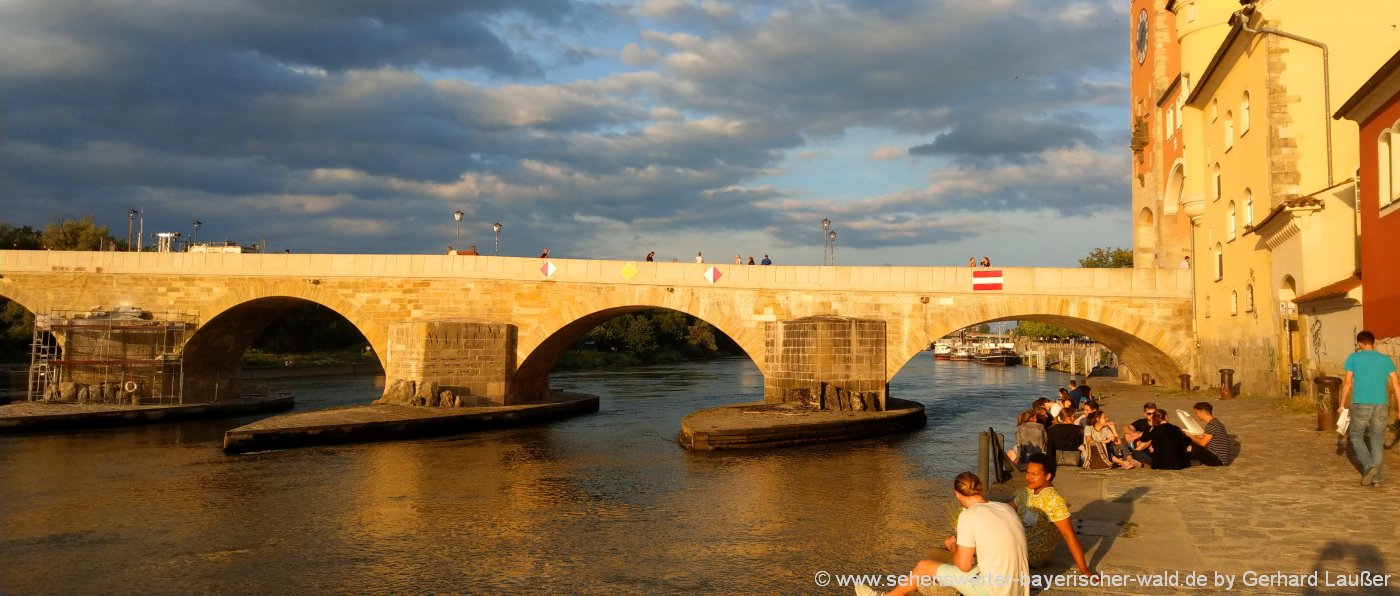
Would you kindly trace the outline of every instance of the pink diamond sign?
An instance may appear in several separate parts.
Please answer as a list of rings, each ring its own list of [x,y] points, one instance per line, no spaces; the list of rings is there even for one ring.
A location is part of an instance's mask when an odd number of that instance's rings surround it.
[[[723,275],[717,267],[712,266],[705,271],[704,276],[707,281],[712,284],[716,283]]]
[[[539,268],[540,272],[547,278],[550,278],[557,270],[556,266],[553,265],[552,261],[546,260],[543,265]]]

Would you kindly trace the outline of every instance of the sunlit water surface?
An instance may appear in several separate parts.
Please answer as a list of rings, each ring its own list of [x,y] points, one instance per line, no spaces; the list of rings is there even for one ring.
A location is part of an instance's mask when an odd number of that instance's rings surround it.
[[[0,558],[0,594],[383,593],[498,593],[547,589],[549,593],[809,593],[816,573],[900,572],[935,542],[946,523],[950,477],[975,465],[977,433],[990,425],[1010,434],[1016,413],[1067,381],[1063,374],[933,360],[923,352],[891,382],[891,394],[925,404],[930,423],[921,431],[895,437],[767,451],[704,453],[683,451],[674,442],[681,418],[699,408],[761,399],[762,379],[753,363],[740,359],[644,368],[555,374],[552,386],[603,396],[599,413],[546,425],[430,440],[309,448],[228,457],[219,450],[223,431],[255,420],[248,418],[66,434],[0,438],[0,512],[3,516],[4,550]],[[354,377],[271,382],[297,396],[299,410],[369,403],[381,392],[382,378]]]

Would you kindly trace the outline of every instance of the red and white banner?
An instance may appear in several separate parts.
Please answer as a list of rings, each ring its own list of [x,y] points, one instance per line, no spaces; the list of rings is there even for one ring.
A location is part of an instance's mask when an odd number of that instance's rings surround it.
[[[973,270],[973,291],[990,290],[1003,290],[1003,275],[1001,270],[979,270]]]

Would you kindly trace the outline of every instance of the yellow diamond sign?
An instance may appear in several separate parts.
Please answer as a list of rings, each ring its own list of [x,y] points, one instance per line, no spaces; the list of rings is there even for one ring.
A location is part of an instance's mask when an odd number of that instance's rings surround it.
[[[637,274],[638,270],[632,262],[627,262],[622,268],[620,272],[621,275],[625,280],[630,282]]]

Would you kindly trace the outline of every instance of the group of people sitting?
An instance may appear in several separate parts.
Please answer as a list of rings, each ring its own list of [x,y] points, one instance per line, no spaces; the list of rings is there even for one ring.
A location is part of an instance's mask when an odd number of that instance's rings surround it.
[[[1076,403],[1075,382],[1071,381],[1071,390],[1061,389],[1058,400],[1038,399],[1018,417],[1015,448],[1006,451],[1007,458],[1019,466],[1030,453],[1050,453],[1060,465],[1080,465],[1092,469],[1148,467],[1154,469],[1185,469],[1193,459],[1207,466],[1231,465],[1233,458],[1228,433],[1223,423],[1214,417],[1212,404],[1203,401],[1194,404],[1194,418],[1200,422],[1201,433],[1189,433],[1167,420],[1167,412],[1150,402],[1143,405],[1144,417],[1133,422],[1120,434],[1116,425],[1096,401],[1085,392],[1079,392],[1086,397],[1082,404]]]

